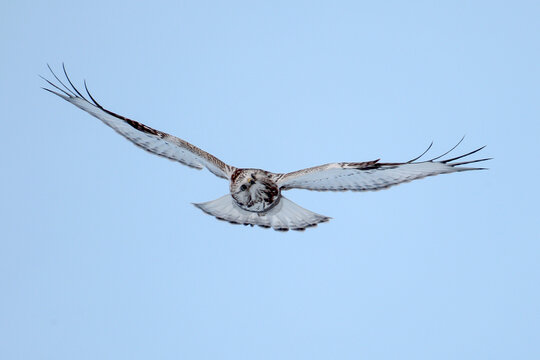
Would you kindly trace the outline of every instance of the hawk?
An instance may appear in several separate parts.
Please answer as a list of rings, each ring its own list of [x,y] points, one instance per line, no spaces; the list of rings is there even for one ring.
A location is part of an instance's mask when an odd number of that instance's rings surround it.
[[[280,231],[295,230],[302,230],[330,220],[331,218],[305,209],[283,196],[283,192],[290,189],[303,189],[319,191],[374,191],[388,188],[395,185],[434,175],[485,169],[476,167],[463,167],[463,165],[481,162],[489,159],[464,160],[464,158],[480,151],[483,147],[456,157],[440,160],[458,146],[463,139],[454,147],[442,155],[425,161],[417,161],[430,149],[432,144],[419,156],[406,162],[390,163],[380,162],[380,159],[362,162],[347,162],[331,163],[287,173],[275,173],[260,169],[234,167],[184,140],[113,112],[100,105],[89,92],[85,80],[84,85],[88,98],[75,87],[68,76],[64,65],[63,71],[69,87],[48,66],[58,85],[42,77],[52,88],[43,88],[99,119],[118,133],[142,149],[196,169],[206,168],[215,175],[229,181],[229,193],[215,200],[193,204],[207,214],[234,224],[255,225]]]

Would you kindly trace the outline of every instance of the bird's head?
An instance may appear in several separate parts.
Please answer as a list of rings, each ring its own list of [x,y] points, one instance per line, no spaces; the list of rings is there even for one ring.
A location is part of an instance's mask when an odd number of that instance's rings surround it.
[[[251,193],[252,187],[257,184],[257,179],[256,170],[246,169],[239,174],[231,183],[230,188],[232,194],[240,194],[244,193],[247,194]]]
[[[231,182],[230,187],[231,194],[239,206],[247,210],[254,211],[263,211],[274,205],[274,202],[279,198],[279,189],[275,183],[270,178],[266,172],[256,169],[242,169]]]

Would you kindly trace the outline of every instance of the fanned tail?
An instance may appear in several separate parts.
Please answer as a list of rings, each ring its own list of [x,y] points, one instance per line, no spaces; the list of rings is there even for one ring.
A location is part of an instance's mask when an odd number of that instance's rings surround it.
[[[315,213],[303,208],[286,198],[282,196],[278,204],[268,211],[264,213],[258,213],[246,211],[237,206],[230,194],[229,194],[215,200],[203,203],[194,203],[194,205],[206,213],[215,217],[220,220],[224,220],[234,224],[255,225],[280,231],[296,230],[301,231],[309,227],[313,227],[320,223],[329,221],[332,218]]]

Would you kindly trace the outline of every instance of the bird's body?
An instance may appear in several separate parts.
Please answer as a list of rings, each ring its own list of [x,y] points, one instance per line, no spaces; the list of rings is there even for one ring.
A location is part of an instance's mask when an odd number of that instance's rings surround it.
[[[44,88],[99,119],[136,145],[152,153],[197,169],[207,168],[212,174],[229,181],[229,194],[210,202],[193,204],[206,213],[231,223],[249,225],[256,225],[283,231],[290,230],[302,230],[330,220],[330,218],[310,211],[299,206],[283,196],[282,192],[293,188],[321,191],[367,191],[384,189],[394,185],[434,175],[480,169],[461,166],[467,164],[488,160],[482,159],[467,161],[456,161],[482,150],[482,147],[466,154],[449,159],[436,161],[457,147],[457,145],[445,154],[427,161],[417,162],[429,149],[420,156],[407,162],[397,163],[382,163],[377,160],[362,162],[346,162],[326,164],[289,173],[273,173],[262,169],[238,168],[227,164],[216,157],[191,144],[186,141],[115,113],[104,108],[93,98],[85,87],[90,100],[86,99],[72,84],[64,68],[64,72],[71,88],[67,86],[50,70],[60,84],[56,85],[48,80],[44,79],[58,91]]]

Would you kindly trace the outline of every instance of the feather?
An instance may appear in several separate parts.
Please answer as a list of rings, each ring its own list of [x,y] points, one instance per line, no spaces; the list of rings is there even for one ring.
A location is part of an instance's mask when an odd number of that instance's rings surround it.
[[[255,225],[280,231],[297,230],[305,230],[306,228],[315,226],[320,223],[329,221],[331,218],[326,216],[320,215],[303,208],[286,198],[281,196],[279,203],[270,210],[264,213],[251,212],[244,210],[237,205],[232,197],[228,194],[218,199],[203,203],[195,203],[193,204],[204,212],[217,218],[234,224]]]

